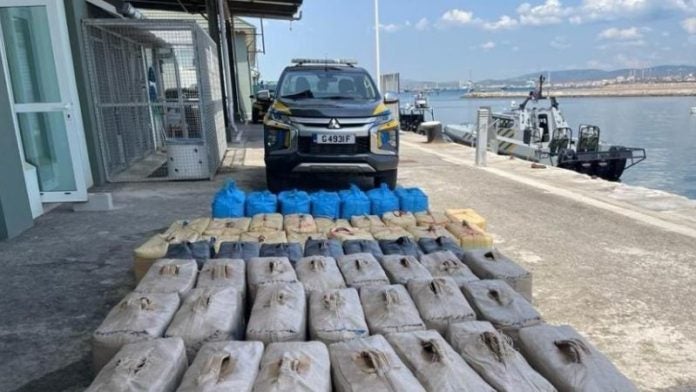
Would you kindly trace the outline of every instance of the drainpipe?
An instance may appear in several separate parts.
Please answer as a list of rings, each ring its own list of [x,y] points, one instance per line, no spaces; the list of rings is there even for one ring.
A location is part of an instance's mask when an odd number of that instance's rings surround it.
[[[236,126],[234,118],[234,102],[232,96],[232,76],[230,73],[230,63],[228,47],[226,26],[225,19],[225,7],[224,0],[218,0],[218,21],[220,38],[219,43],[221,47],[221,51],[223,68],[223,77],[225,84],[225,92],[227,105],[226,110],[230,127],[238,139],[239,136],[239,132]]]

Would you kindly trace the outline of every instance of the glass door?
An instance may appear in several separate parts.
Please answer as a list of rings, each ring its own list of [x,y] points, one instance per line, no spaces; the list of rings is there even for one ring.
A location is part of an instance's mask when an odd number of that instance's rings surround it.
[[[4,66],[4,72],[13,102],[15,128],[24,161],[35,167],[42,202],[86,201],[86,173],[83,167],[83,154],[80,143],[84,134],[76,91],[74,76],[62,2],[47,0],[5,0],[0,5],[0,49]]]

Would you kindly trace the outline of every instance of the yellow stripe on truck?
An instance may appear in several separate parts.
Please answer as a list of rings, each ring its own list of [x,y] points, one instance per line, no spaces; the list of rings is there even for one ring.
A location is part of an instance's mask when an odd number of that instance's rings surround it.
[[[378,115],[388,110],[388,109],[384,103],[379,103],[375,108],[373,112],[373,115]]]
[[[286,105],[281,102],[276,100],[273,104],[272,107],[272,109],[285,114],[290,114],[290,108]]]

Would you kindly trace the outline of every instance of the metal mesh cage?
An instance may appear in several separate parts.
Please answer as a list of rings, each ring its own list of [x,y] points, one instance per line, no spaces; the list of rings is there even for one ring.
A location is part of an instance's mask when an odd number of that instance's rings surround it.
[[[212,178],[225,155],[226,145],[222,95],[216,44],[194,21],[172,20],[124,20],[94,19],[84,21],[85,46],[102,155],[108,182]]]

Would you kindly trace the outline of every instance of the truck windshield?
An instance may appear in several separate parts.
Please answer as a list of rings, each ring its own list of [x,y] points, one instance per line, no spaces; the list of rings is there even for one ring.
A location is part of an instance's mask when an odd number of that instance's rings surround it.
[[[281,98],[292,99],[305,99],[309,98],[320,99],[372,100],[378,99],[378,94],[372,80],[366,72],[343,72],[330,68],[328,69],[316,69],[287,71],[281,83],[278,94]]]

